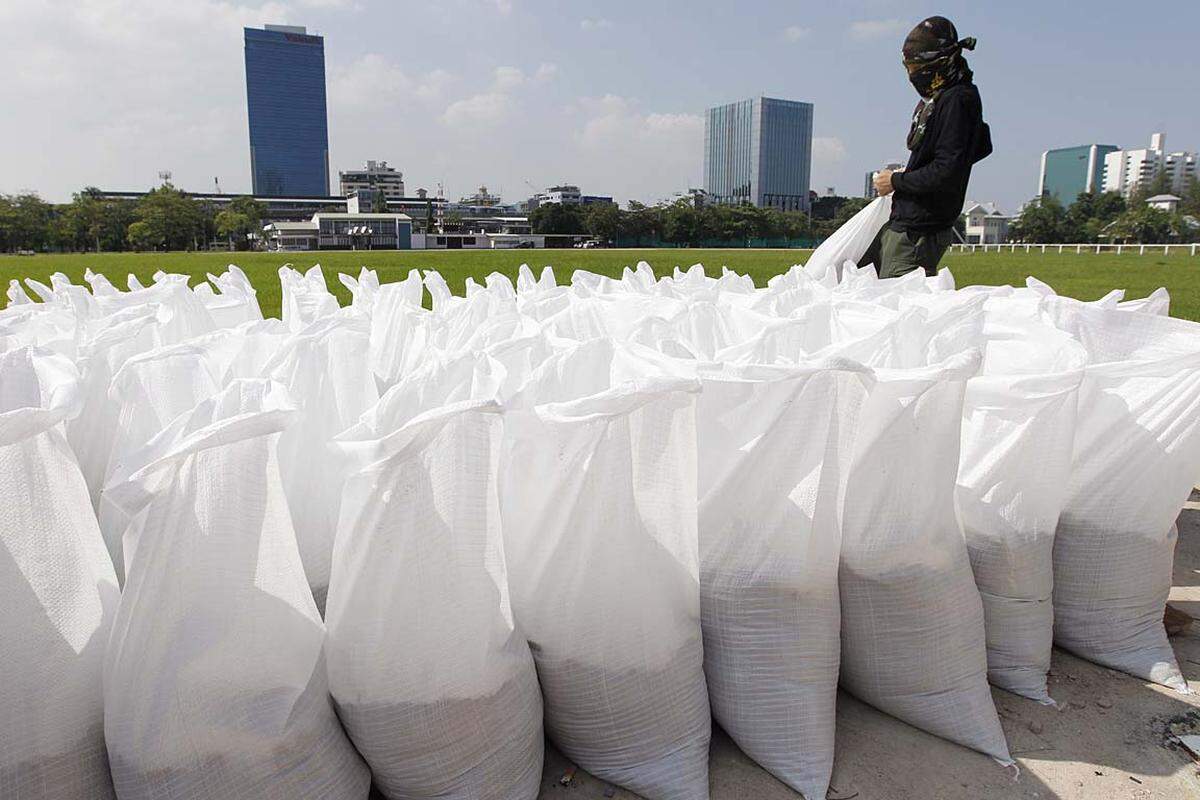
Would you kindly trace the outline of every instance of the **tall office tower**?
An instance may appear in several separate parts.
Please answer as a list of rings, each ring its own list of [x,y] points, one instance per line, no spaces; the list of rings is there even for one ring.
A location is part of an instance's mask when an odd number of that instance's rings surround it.
[[[813,106],[809,103],[760,97],[707,109],[705,126],[705,186],[710,202],[725,204],[745,203],[784,210],[808,210],[811,166]]]
[[[1117,147],[1111,145],[1089,144],[1045,151],[1042,155],[1039,182],[1038,196],[1053,195],[1066,206],[1072,204],[1080,193],[1102,191],[1105,159],[1108,153],[1116,151]]]
[[[328,196],[330,180],[323,37],[306,34],[306,28],[298,26],[266,25],[264,29],[245,28],[245,62],[253,194],[260,195],[301,196]]]

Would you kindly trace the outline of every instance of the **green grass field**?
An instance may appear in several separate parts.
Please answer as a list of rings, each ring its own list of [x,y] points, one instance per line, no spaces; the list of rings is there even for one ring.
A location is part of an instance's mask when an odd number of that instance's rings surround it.
[[[86,268],[101,272],[123,288],[126,275],[131,272],[147,283],[156,270],[189,274],[202,281],[206,272],[218,272],[231,261],[244,269],[256,286],[264,313],[278,316],[280,299],[277,269],[288,261],[301,270],[319,262],[325,270],[328,284],[344,303],[349,296],[335,276],[339,272],[356,273],[364,265],[377,270],[383,282],[399,280],[412,268],[439,270],[457,293],[462,291],[466,276],[478,279],[496,270],[515,278],[518,266],[525,261],[538,272],[546,264],[553,265],[561,282],[576,268],[616,276],[624,267],[646,259],[658,274],[670,273],[674,267],[703,263],[711,274],[719,274],[721,265],[749,275],[761,286],[771,276],[807,259],[809,250],[601,249],[595,250],[378,251],[299,253],[237,253],[217,252],[53,254],[22,257],[0,255],[0,280],[5,288],[11,278],[31,277],[46,282],[50,274],[59,270],[79,283]],[[1200,321],[1200,257],[1180,255],[991,253],[949,253],[942,263],[953,271],[958,284],[1022,285],[1030,274],[1052,285],[1059,293],[1086,300],[1097,299],[1116,287],[1127,289],[1126,299],[1143,297],[1162,285],[1169,289],[1173,316]]]

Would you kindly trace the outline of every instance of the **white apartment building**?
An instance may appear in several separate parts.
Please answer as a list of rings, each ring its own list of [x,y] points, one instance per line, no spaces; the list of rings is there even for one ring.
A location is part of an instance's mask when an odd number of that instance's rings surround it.
[[[362,169],[339,172],[340,196],[347,197],[362,190],[380,191],[387,200],[405,198],[405,190],[402,173],[388,165],[387,161],[368,160]]]
[[[1171,153],[1165,152],[1165,138],[1163,133],[1154,133],[1151,137],[1150,146],[1146,148],[1114,151],[1107,154],[1104,161],[1103,191],[1119,192],[1126,197],[1140,184],[1154,180],[1160,173],[1165,173],[1169,179],[1171,192],[1183,193],[1189,180],[1197,177],[1196,154],[1184,151]]]
[[[995,244],[1007,242],[1009,237],[1009,224],[1013,218],[999,210],[994,203],[981,203],[968,201],[963,211],[965,217],[964,236],[966,244]]]

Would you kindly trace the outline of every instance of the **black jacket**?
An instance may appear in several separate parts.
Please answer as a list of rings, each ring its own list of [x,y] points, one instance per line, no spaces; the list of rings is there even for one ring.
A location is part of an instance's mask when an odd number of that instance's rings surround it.
[[[989,127],[983,120],[981,98],[975,85],[968,81],[948,88],[939,95],[928,120],[923,138],[911,155],[905,170],[892,175],[894,194],[890,225],[893,230],[921,234],[942,230],[953,226],[962,212],[972,165],[992,153],[992,146]]]

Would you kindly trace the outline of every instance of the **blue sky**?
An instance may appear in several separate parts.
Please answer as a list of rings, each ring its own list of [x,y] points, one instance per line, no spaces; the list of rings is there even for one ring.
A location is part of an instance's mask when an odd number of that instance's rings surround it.
[[[178,187],[208,190],[217,176],[224,191],[248,191],[249,177],[241,27],[269,22],[303,24],[326,37],[332,170],[383,158],[403,170],[409,188],[443,186],[455,198],[483,183],[514,201],[551,182],[576,182],[587,192],[652,202],[702,180],[703,109],[759,93],[815,104],[813,188],[859,194],[864,171],[903,157],[907,120],[916,99],[899,64],[899,45],[910,26],[931,13],[946,14],[980,43],[971,57],[997,151],[977,168],[970,195],[1011,209],[1036,191],[1039,155],[1046,148],[1096,142],[1137,148],[1162,129],[1169,149],[1200,150],[1200,109],[1193,86],[1200,69],[1195,2],[1159,2],[1140,17],[1129,4],[854,2],[577,2],[542,0],[454,0],[404,4],[374,0],[290,0],[286,2],[110,0],[33,4],[0,0],[0,103],[9,122],[0,127],[0,193],[33,188],[54,201],[89,183],[116,190],[148,188],[162,169],[171,169]]]

